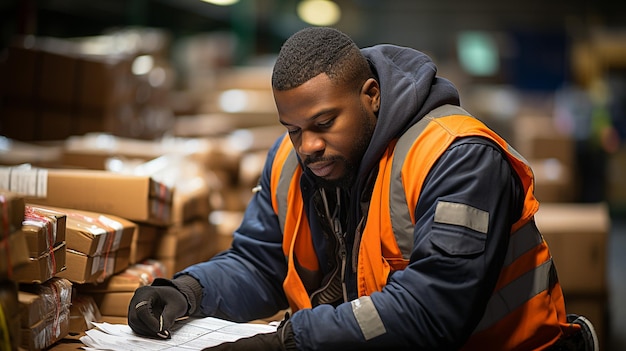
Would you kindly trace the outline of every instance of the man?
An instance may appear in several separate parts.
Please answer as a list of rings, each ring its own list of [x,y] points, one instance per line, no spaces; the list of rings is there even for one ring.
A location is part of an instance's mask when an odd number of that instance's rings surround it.
[[[213,316],[241,322],[269,316],[289,307],[292,313],[275,332],[220,345],[214,350],[355,350],[379,348],[393,350],[511,350],[568,349],[563,340],[581,339],[581,323],[567,322],[562,293],[547,245],[534,224],[533,215],[537,210],[532,173],[526,163],[505,141],[459,107],[458,91],[449,81],[436,76],[436,67],[426,55],[408,48],[382,45],[360,50],[348,36],[331,28],[307,28],[293,35],[283,44],[273,70],[272,84],[279,120],[288,131],[270,150],[257,192],[248,206],[242,224],[234,234],[232,247],[209,261],[192,266],[176,274],[173,280],[159,279],[151,286],[138,289],[129,307],[129,325],[139,334],[167,338],[176,319],[190,315]]]

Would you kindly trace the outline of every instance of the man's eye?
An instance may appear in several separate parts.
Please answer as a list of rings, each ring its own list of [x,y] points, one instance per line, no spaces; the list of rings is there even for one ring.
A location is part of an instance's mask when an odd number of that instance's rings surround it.
[[[334,119],[332,119],[318,124],[319,127],[322,128],[327,128],[331,127],[334,121]]]
[[[288,130],[288,134],[291,135],[295,135],[299,133],[300,131],[300,129],[297,129],[293,130]]]

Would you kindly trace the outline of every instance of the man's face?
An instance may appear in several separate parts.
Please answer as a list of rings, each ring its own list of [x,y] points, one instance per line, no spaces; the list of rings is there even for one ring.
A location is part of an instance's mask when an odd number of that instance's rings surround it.
[[[273,90],[280,121],[287,129],[295,149],[304,163],[323,185],[349,186],[354,179],[361,159],[369,143],[375,127],[380,95],[377,82],[372,79],[368,80],[359,91],[349,88],[332,84],[327,74],[320,74],[298,87],[284,91]]]

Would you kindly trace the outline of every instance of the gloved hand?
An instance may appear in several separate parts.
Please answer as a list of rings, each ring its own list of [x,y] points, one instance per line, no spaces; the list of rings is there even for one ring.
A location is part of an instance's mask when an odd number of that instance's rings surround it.
[[[129,304],[128,317],[128,325],[137,333],[146,336],[168,339],[171,337],[170,330],[178,318],[187,316],[189,307],[187,297],[169,281],[165,279],[158,279],[150,286],[144,286],[137,289]]]
[[[228,342],[215,346],[206,348],[201,351],[247,351],[251,350],[258,351],[289,351],[296,350],[296,346],[291,324],[289,320],[290,314],[286,313],[284,318],[278,327],[276,332],[256,334],[250,337],[241,338],[233,342]]]

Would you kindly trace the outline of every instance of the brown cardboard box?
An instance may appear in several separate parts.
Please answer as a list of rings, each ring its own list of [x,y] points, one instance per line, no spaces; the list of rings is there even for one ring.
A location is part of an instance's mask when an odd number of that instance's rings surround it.
[[[65,241],[55,246],[52,252],[47,252],[38,257],[31,257],[29,262],[25,265],[22,266],[14,272],[14,279],[21,283],[42,283],[58,275],[66,269],[66,246]]]
[[[4,104],[0,110],[2,114],[2,122],[0,125],[0,131],[3,136],[22,141],[32,141],[38,139],[37,132],[37,126],[39,122],[39,111],[36,106],[28,103],[20,104],[9,101]]]
[[[565,294],[580,293],[605,293],[607,289],[606,272],[606,248],[610,223],[608,207],[605,203],[593,204],[563,203],[542,203],[535,217],[537,225],[549,246],[558,274],[560,283]]]
[[[28,244],[30,257],[38,257],[44,253],[50,251],[59,244],[65,241],[66,237],[66,214],[52,210],[39,207],[35,207],[27,205],[24,219],[21,230]]]
[[[70,106],[74,103],[78,88],[76,84],[77,70],[77,59],[71,53],[72,48],[65,41],[54,38],[46,38],[39,43],[41,49],[40,54],[40,78],[37,82],[36,86],[38,99],[54,106]]]
[[[53,165],[58,166],[61,158],[61,145],[55,145],[54,143],[38,144],[23,142],[13,139],[7,139],[6,149],[0,153],[0,164],[9,166],[10,165],[30,164],[34,166]]]
[[[128,312],[128,307],[136,289],[140,287],[149,285],[153,282],[155,278],[165,278],[165,267],[161,262],[154,260],[150,260],[143,263],[130,266],[124,271],[114,275],[100,284],[94,285],[90,284],[84,285],[79,285],[77,288],[81,293],[92,297],[96,303],[102,315],[111,316],[127,316]]]
[[[72,302],[70,308],[70,315],[69,334],[73,336],[81,336],[86,331],[93,328],[93,322],[102,322],[102,317],[99,309],[93,298],[89,295],[75,294],[72,299]]]
[[[20,329],[21,341],[20,346],[30,351],[36,351],[45,350],[61,339],[68,335],[69,329],[69,306],[59,313],[58,317],[54,318],[50,317],[45,320],[41,320],[34,325]]]
[[[56,278],[52,278],[48,281],[41,284],[37,284],[21,285],[18,295],[20,305],[21,347],[31,350],[41,350],[48,347],[68,334],[69,326],[69,312],[71,303],[72,289],[72,284],[65,279]]]
[[[5,73],[5,80],[2,85],[3,91],[9,100],[18,99],[31,100],[34,96],[35,92],[36,82],[39,79],[37,67],[41,58],[38,50],[32,44],[32,38],[25,36],[15,36],[8,47],[4,69]]]
[[[541,202],[573,202],[577,197],[577,190],[574,179],[574,171],[571,165],[564,163],[558,159],[554,158],[548,158],[544,159],[527,159],[532,168],[535,179],[535,189],[534,193],[536,198]]]
[[[180,184],[176,189],[173,200],[172,215],[171,225],[180,225],[186,222],[197,219],[208,220],[208,217],[211,212],[210,200],[211,192],[209,185],[202,177],[194,177]]]
[[[38,205],[76,209],[114,215],[131,220],[150,222],[164,225],[169,223],[173,190],[148,176],[119,174],[105,171],[66,169],[19,169],[15,167],[0,167],[0,184],[12,185],[12,191],[26,195],[28,202]],[[9,184],[9,176],[12,180]]]
[[[574,166],[574,141],[572,137],[558,130],[553,117],[548,114],[523,114],[516,117],[513,122],[515,133],[513,145],[518,152],[527,159],[540,159],[555,158],[569,166]]]
[[[134,237],[137,231],[137,225],[133,222],[117,216],[86,211],[56,207],[50,207],[34,205],[28,205],[37,209],[54,211],[65,214],[67,218],[65,239],[67,244],[67,248],[88,255],[97,255],[122,249],[129,248]]]
[[[167,230],[160,239],[156,248],[154,258],[162,262],[165,266],[169,278],[175,273],[192,264],[202,262],[212,257],[216,252],[216,239],[215,230],[208,220],[195,220],[180,226],[167,227]]]
[[[80,91],[78,95],[78,105],[94,108],[98,108],[110,106],[125,102],[132,101],[133,97],[135,80],[131,70],[133,57],[130,55],[81,55],[78,61],[78,83],[80,87]]]
[[[35,134],[38,140],[63,140],[69,137],[75,133],[74,128],[75,122],[71,107],[59,108],[46,105],[42,105],[37,122],[36,127]]]
[[[23,266],[28,264],[30,256],[26,239],[22,234],[20,230],[25,214],[25,199],[22,195],[2,189],[7,184],[0,184],[0,209],[2,214],[0,217],[0,278],[6,278],[13,279],[15,270],[23,268]]]
[[[99,255],[89,256],[77,251],[72,250],[68,250],[67,255],[67,265],[68,269],[58,274],[59,277],[65,278],[74,283],[80,284],[101,282],[112,275],[121,272],[129,266],[130,248],[110,252],[106,252]]]
[[[234,232],[241,224],[244,213],[243,211],[213,211],[209,218],[210,223],[216,227],[216,251],[219,252],[230,248],[232,241]]]
[[[72,301],[72,292],[73,288],[72,284],[69,280],[57,277],[54,277],[45,282],[38,284],[21,284],[19,288],[20,318],[22,327],[27,327],[35,324],[49,315],[53,315],[57,313],[59,308],[69,307]]]
[[[11,279],[15,279],[15,272],[20,270],[30,263],[30,256],[27,242],[20,230],[7,236],[0,237],[0,280],[6,278]]]
[[[3,189],[8,189],[8,184],[0,182],[0,208],[3,214],[0,218],[0,238],[1,238],[20,229],[22,225],[22,221],[24,220],[25,206],[25,201],[24,196],[15,192],[11,192]],[[10,174],[6,174],[5,176],[10,179]],[[1,168],[0,172],[2,172]]]
[[[131,243],[130,250],[130,265],[135,264],[151,257],[153,257],[158,239],[165,231],[167,227],[158,226],[142,223],[138,223],[138,230]]]

